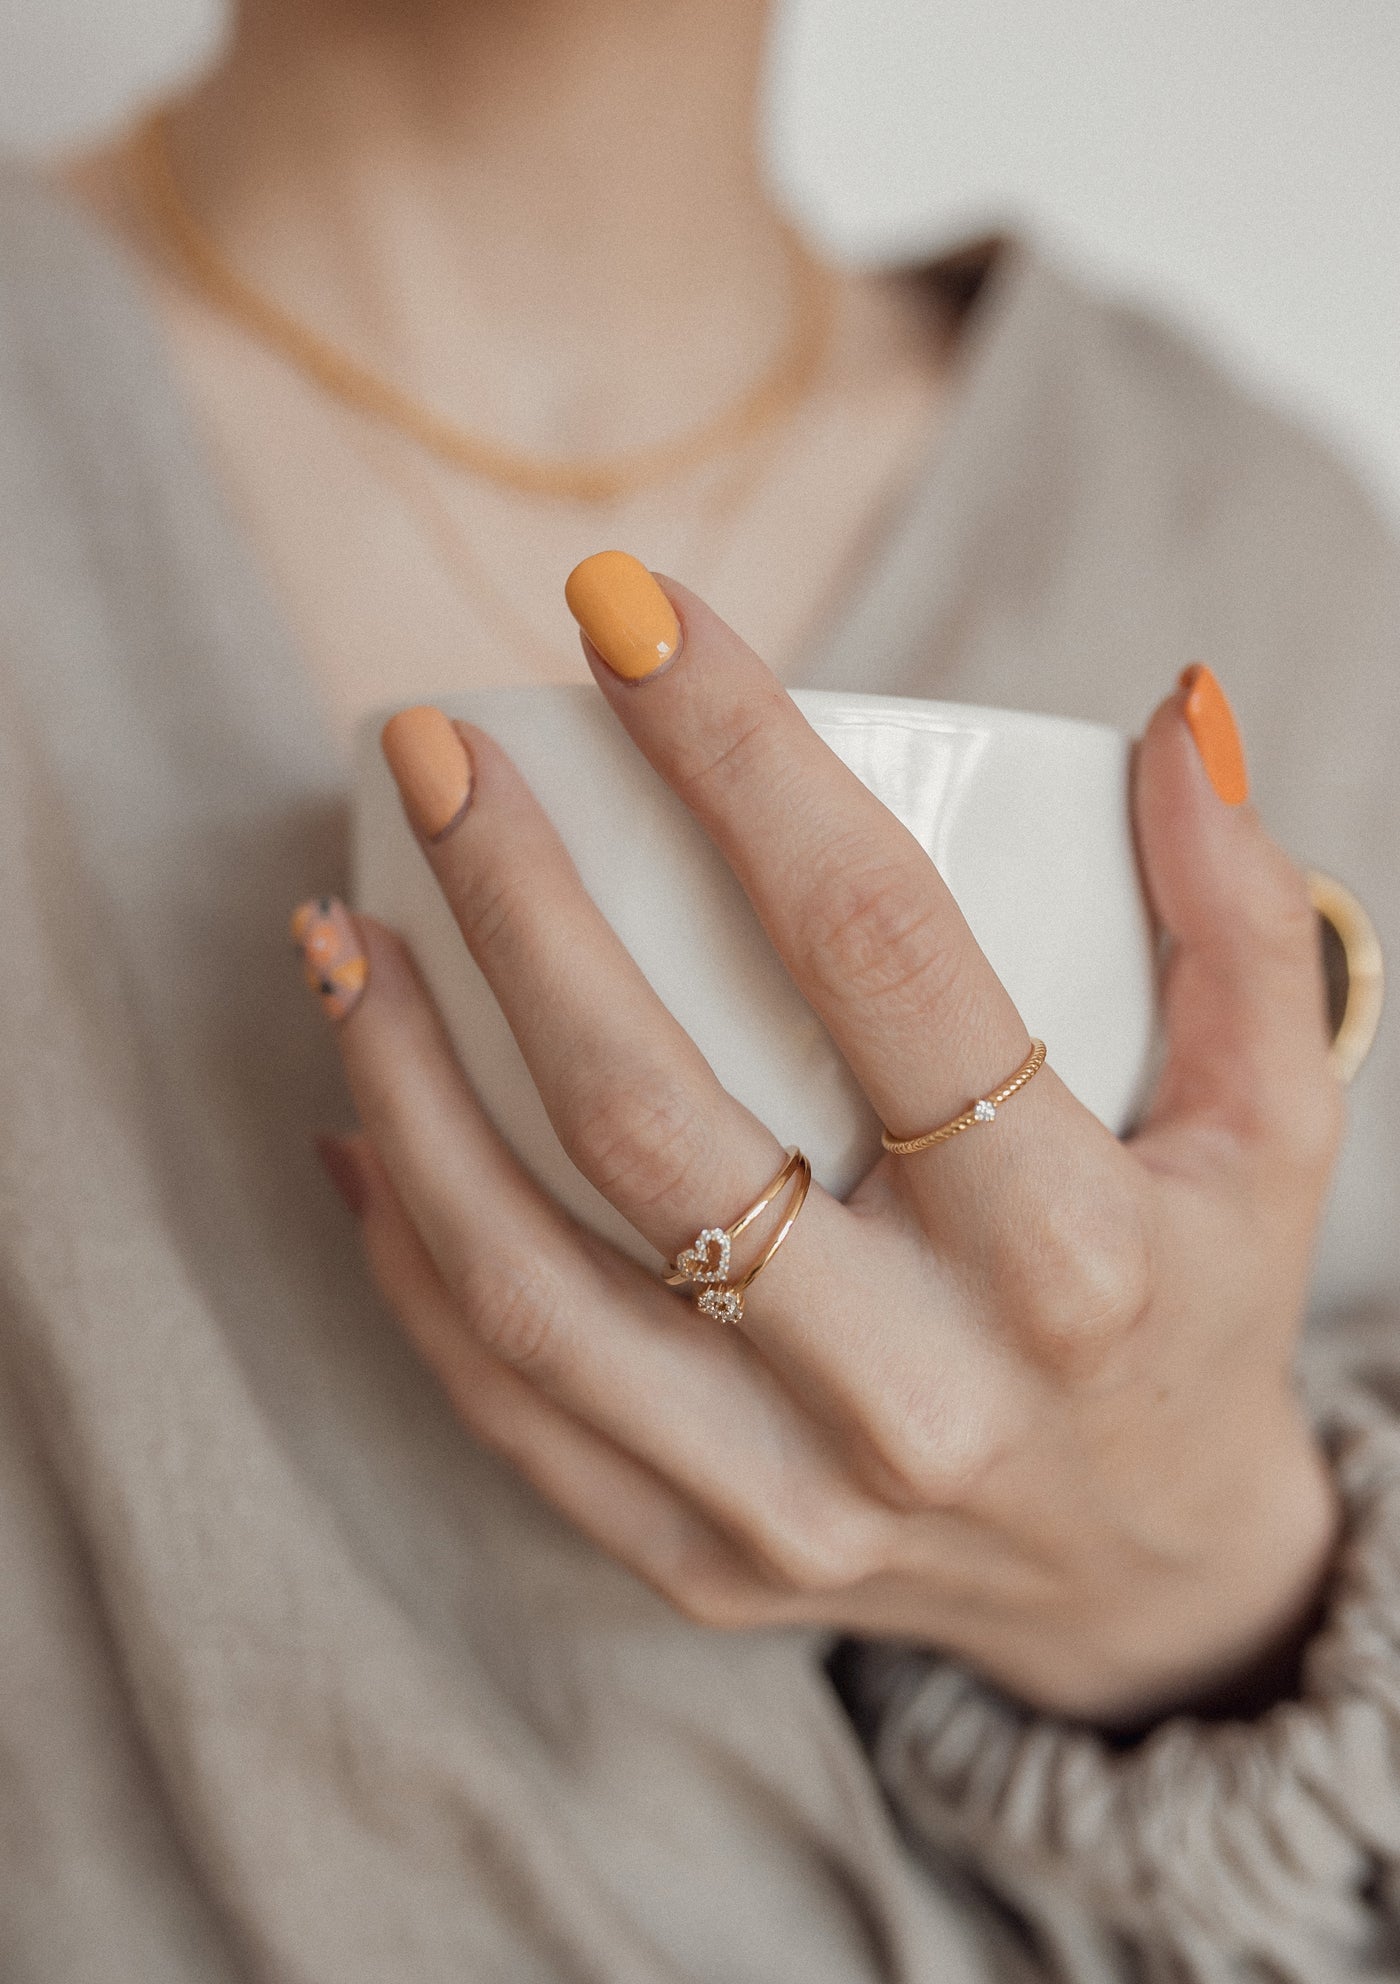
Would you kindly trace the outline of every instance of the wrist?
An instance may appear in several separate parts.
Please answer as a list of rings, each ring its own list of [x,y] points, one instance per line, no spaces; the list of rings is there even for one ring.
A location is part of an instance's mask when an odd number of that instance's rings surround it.
[[[1332,1473],[1314,1435],[1291,1402],[1281,1424],[1265,1436],[1256,1425],[1247,1469],[1236,1467],[1227,1479],[1216,1478],[1179,1518],[1173,1540],[1106,1539],[1096,1555],[1094,1590],[1081,1589],[1069,1615],[1032,1633],[1019,1633],[1008,1657],[971,1658],[1001,1690],[1036,1711],[1130,1737],[1172,1714],[1249,1715],[1290,1693],[1297,1679],[1300,1657],[1320,1613],[1341,1530],[1340,1500]]]
[[[1215,1719],[1253,1716],[1297,1691],[1303,1652],[1319,1621],[1341,1532],[1341,1507],[1335,1480],[1317,1440],[1299,1416],[1261,1451],[1247,1478],[1218,1502],[1204,1546],[1170,1569],[1153,1595],[1140,1594],[1109,1661],[1099,1669],[1095,1689],[1071,1712],[1109,1732],[1132,1737],[1172,1714]]]

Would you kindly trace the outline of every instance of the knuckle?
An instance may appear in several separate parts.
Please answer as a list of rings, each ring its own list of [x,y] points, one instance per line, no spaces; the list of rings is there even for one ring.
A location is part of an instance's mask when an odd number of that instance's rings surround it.
[[[897,1420],[886,1417],[871,1420],[862,1431],[867,1460],[873,1463],[873,1487],[889,1505],[906,1512],[942,1512],[970,1507],[976,1496],[977,1486],[999,1457],[1000,1447],[991,1427],[964,1410],[958,1415],[931,1403],[905,1411]]]
[[[401,930],[375,919],[366,919],[373,922],[371,978],[379,994],[388,996],[389,1007],[401,1021],[430,998],[417,960]],[[359,1077],[373,1097],[377,1109],[388,1109],[393,1102],[394,1093],[388,1070],[381,1055],[370,1054],[359,1059]]]
[[[781,721],[786,712],[786,697],[781,690],[775,688],[749,693],[725,710],[708,714],[703,738],[683,750],[671,770],[672,783],[682,798],[702,811],[723,803],[728,795],[751,788],[757,779],[769,784],[783,761],[779,746]]]
[[[750,1629],[761,1622],[752,1603],[744,1601],[731,1584],[717,1580],[688,1580],[662,1592],[669,1604],[689,1623],[708,1630],[734,1632]]]
[[[570,1311],[570,1290],[550,1267],[538,1260],[524,1260],[496,1266],[488,1276],[472,1272],[458,1297],[471,1322],[477,1339],[490,1354],[517,1371],[527,1371],[542,1364],[563,1335]]]
[[[746,1586],[727,1557],[717,1545],[708,1542],[691,1548],[675,1562],[653,1574],[651,1582],[666,1603],[693,1625],[712,1630],[731,1632],[750,1629],[763,1622],[757,1592]]]
[[[948,941],[936,897],[919,879],[910,861],[870,861],[867,849],[838,844],[821,864],[808,897],[806,923],[811,972],[833,993],[867,1002],[874,1000],[941,1006],[957,993],[960,970],[958,955]]]
[[[604,1083],[593,1080],[565,1101],[561,1113],[561,1134],[571,1157],[590,1182],[608,1199],[638,1211],[691,1196],[691,1187],[702,1166],[705,1147],[695,1096],[672,1076],[658,1075]]]
[[[1318,1078],[1304,1090],[1300,1084],[1290,1092],[1279,1134],[1289,1166],[1299,1174],[1304,1183],[1323,1188],[1335,1166],[1343,1138],[1346,1116],[1343,1087],[1329,1066],[1319,1071]]]
[[[1151,1255],[1141,1214],[1124,1191],[1111,1209],[1101,1205],[1070,1223],[1048,1208],[999,1277],[999,1303],[1024,1336],[1054,1361],[1072,1359],[1121,1340],[1133,1332],[1146,1313],[1153,1294]]]
[[[456,916],[469,950],[480,963],[510,952],[518,943],[523,925],[539,915],[539,883],[511,868],[491,868],[460,878],[455,893]]]
[[[1271,891],[1273,914],[1285,931],[1312,944],[1316,935],[1316,913],[1313,905],[1310,885],[1306,874],[1277,843],[1272,843],[1270,850]]]
[[[1306,875],[1279,845],[1268,842],[1254,885],[1244,896],[1239,909],[1247,920],[1250,940],[1265,956],[1287,966],[1320,969],[1320,949],[1317,919]]]
[[[377,954],[376,962],[383,968],[398,973],[415,974],[417,967],[413,954],[401,931],[396,926],[374,919],[374,938]]]
[[[818,1503],[781,1525],[766,1525],[749,1537],[749,1548],[768,1579],[789,1594],[817,1597],[849,1590],[880,1571],[885,1557],[875,1525],[866,1517]]]

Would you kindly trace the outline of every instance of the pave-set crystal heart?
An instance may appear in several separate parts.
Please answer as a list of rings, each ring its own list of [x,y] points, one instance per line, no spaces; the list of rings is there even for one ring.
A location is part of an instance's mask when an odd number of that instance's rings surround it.
[[[694,1242],[677,1257],[675,1269],[693,1284],[708,1285],[723,1283],[728,1276],[731,1259],[731,1240],[727,1231],[719,1228],[708,1228],[701,1231]]]
[[[697,1309],[710,1320],[729,1325],[737,1325],[743,1318],[743,1292],[736,1287],[716,1286],[705,1286],[697,1298]]]
[[[812,1177],[810,1163],[794,1145],[787,1150],[783,1165],[753,1202],[729,1227],[708,1226],[678,1255],[662,1278],[668,1287],[690,1285],[699,1312],[712,1321],[736,1326],[744,1316],[744,1293],[782,1246],[804,1204]],[[789,1195],[775,1227],[743,1273],[730,1280],[734,1244],[785,1191]]]

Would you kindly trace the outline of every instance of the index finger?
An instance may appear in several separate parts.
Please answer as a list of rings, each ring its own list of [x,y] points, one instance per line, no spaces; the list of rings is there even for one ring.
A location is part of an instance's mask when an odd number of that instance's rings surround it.
[[[737,876],[788,971],[823,1021],[884,1124],[908,1136],[957,1113],[1005,1079],[1027,1052],[1027,1029],[926,851],[820,738],[761,659],[697,597],[671,579],[660,581],[626,553],[604,551],[575,568],[565,587],[595,678],[633,740],[701,822]]]

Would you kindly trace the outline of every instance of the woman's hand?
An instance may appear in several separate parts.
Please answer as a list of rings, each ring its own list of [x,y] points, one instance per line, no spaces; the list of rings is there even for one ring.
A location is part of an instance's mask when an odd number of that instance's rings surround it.
[[[912,1156],[884,1156],[844,1205],[815,1187],[786,1244],[749,1292],[741,1328],[727,1329],[571,1221],[523,1173],[479,1110],[404,945],[386,927],[361,919],[369,982],[337,1030],[363,1134],[334,1148],[380,1290],[468,1425],[594,1539],[696,1620],[727,1628],[803,1622],[946,1649],[1033,1705],[1077,1716],[1129,1722],[1225,1685],[1294,1633],[1312,1604],[1336,1528],[1328,1477],[1293,1394],[1291,1364],[1342,1111],[1328,1055],[1315,925],[1303,879],[1245,805],[1228,805],[1213,789],[1178,693],[1157,711],[1137,752],[1134,808],[1147,887],[1171,945],[1162,993],[1169,1058],[1148,1119],[1120,1143],[1065,1090],[1051,1064],[983,1129]],[[767,668],[696,597],[667,582],[684,641],[647,679],[624,681],[590,648],[600,689],[639,748],[706,828],[735,871],[787,968],[838,1044],[881,1120],[906,1135],[948,1119],[1008,1076],[1028,1052],[1028,1031],[923,850],[813,733]],[[490,737],[420,711],[391,725],[385,745],[437,879],[510,1024],[564,1147],[586,1177],[669,1260],[705,1226],[732,1221],[783,1162],[779,1136],[723,1090],[588,898],[543,811]],[[611,621],[580,583],[581,617],[617,666],[649,611],[678,631],[654,585]]]

